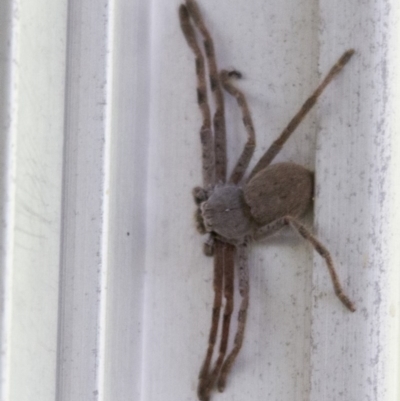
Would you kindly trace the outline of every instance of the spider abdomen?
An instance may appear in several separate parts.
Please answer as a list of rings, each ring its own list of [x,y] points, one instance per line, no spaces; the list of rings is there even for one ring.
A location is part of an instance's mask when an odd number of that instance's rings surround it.
[[[279,163],[271,165],[260,171],[244,186],[243,190],[244,198],[257,225],[262,226],[287,215],[298,217],[304,214],[311,204],[313,195],[313,173],[309,170],[299,165],[292,163]]]

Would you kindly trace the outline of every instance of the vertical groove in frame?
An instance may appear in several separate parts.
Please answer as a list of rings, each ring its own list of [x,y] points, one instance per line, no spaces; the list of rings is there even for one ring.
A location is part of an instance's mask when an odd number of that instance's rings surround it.
[[[103,399],[104,379],[107,292],[109,225],[110,145],[112,77],[112,25],[114,2],[106,0],[94,5],[89,1],[68,1],[67,43],[67,56],[64,124],[63,193],[60,264],[58,331],[58,352],[56,386],[56,401],[75,399],[80,397],[93,401]]]
[[[0,303],[1,307],[0,314],[0,340],[1,344],[0,369],[0,401],[9,401],[9,371],[11,303],[12,269],[13,264],[14,242],[15,194],[16,186],[15,181],[16,137],[17,105],[18,89],[17,70],[19,26],[17,17],[19,4],[17,0],[11,0],[1,6],[9,9],[1,17],[8,20],[7,33],[4,37],[9,39],[7,58],[6,71],[2,78],[6,91],[2,95],[8,107],[0,111],[7,122],[4,127],[4,135],[2,141],[3,146],[1,150],[4,162],[1,180],[2,192],[1,206],[2,210],[0,233],[0,267]]]
[[[69,99],[70,95],[69,90],[69,81],[71,66],[70,56],[71,50],[70,46],[71,38],[71,13],[72,3],[68,1],[67,14],[67,22],[66,26],[67,30],[66,37],[67,38],[66,51],[65,84],[64,119],[64,137],[62,163],[62,192],[61,219],[60,242],[59,280],[58,316],[57,349],[56,377],[55,378],[56,383],[55,390],[55,400],[60,401],[64,398],[62,393],[64,385],[64,378],[62,366],[63,356],[62,346],[63,344],[63,328],[65,323],[63,307],[63,301],[65,297],[65,291],[64,280],[66,276],[64,267],[65,263],[65,257],[66,251],[63,245],[66,237],[66,226],[65,222],[66,214],[68,186],[66,182],[67,178],[66,163],[68,152],[67,147],[68,143],[68,123]]]
[[[148,108],[147,106],[148,125],[146,126],[148,135],[146,165],[145,202],[145,226],[146,230],[144,234],[145,241],[144,263],[146,269],[149,259],[149,253],[148,244],[151,243],[148,227],[148,216],[150,196],[149,188],[150,186],[150,165],[149,160],[151,156],[150,152],[152,137],[151,138],[152,124],[151,99],[153,91],[153,83],[151,79],[156,68],[152,62],[154,58],[155,44],[156,39],[153,33],[153,23],[156,19],[157,8],[156,3],[157,0],[148,0],[147,3],[148,26],[147,35],[148,51],[147,56],[149,91],[147,100]],[[146,372],[148,368],[146,361],[146,351],[148,344],[146,336],[142,335],[140,340],[141,344],[140,367],[140,378],[138,381],[138,394],[141,400],[145,400],[147,391],[146,384]],[[146,303],[147,299],[150,295],[148,290],[149,284],[145,282],[143,276],[143,284],[141,312],[142,333],[146,333],[147,329],[150,325],[146,317]]]
[[[105,110],[105,133],[103,174],[102,215],[102,225],[101,262],[100,284],[101,288],[100,295],[98,344],[97,380],[98,382],[97,387],[99,391],[98,400],[104,400],[105,396],[104,386],[105,382],[104,378],[105,372],[106,345],[107,325],[107,285],[109,252],[109,234],[110,212],[110,185],[111,151],[112,117],[113,81],[113,62],[114,24],[115,20],[114,9],[115,5],[114,0],[109,0],[108,5],[108,14],[106,60],[106,84],[105,95],[106,99]]]

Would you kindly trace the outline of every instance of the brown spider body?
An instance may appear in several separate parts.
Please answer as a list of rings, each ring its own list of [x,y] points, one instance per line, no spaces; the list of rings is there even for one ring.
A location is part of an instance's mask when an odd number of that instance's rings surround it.
[[[254,237],[258,229],[278,219],[289,215],[293,217],[301,217],[311,205],[313,193],[313,173],[302,166],[292,163],[278,163],[269,166],[260,171],[254,176],[242,187],[232,184],[223,184],[215,186],[206,200],[199,204],[201,224],[201,233],[208,232],[214,232],[227,242],[235,244],[242,243],[246,236]]]
[[[260,227],[273,222],[277,219],[288,215],[295,217],[302,217],[312,204],[313,190],[313,173],[302,166],[292,163],[278,163],[271,165],[260,171],[249,180],[245,185],[243,190],[246,203],[250,208],[251,215]]]
[[[194,188],[193,195],[197,208],[195,216],[198,231],[202,234],[209,233],[209,238],[204,247],[205,254],[214,258],[214,297],[212,318],[207,351],[199,374],[198,397],[201,401],[209,401],[212,390],[216,387],[221,391],[225,389],[226,380],[243,343],[249,300],[249,271],[247,263],[248,246],[251,241],[265,238],[286,226],[291,227],[310,243],[325,261],[337,296],[350,311],[355,311],[355,306],[343,291],[329,252],[319,240],[298,220],[310,207],[313,197],[313,173],[301,166],[291,163],[271,163],[290,136],[313,106],[325,88],[340,71],[353,55],[354,50],[347,50],[331,69],[325,78],[261,158],[245,180],[244,177],[255,148],[255,133],[250,112],[244,95],[231,81],[242,76],[239,72],[222,70],[218,73],[213,42],[195,0],[187,0],[179,9],[180,24],[184,35],[196,58],[197,98],[203,121],[201,128],[203,186]],[[229,178],[226,171],[227,161],[224,104],[222,88],[236,99],[241,112],[247,135],[247,142]],[[232,350],[227,354],[230,324],[234,301],[234,278],[235,264],[238,271],[238,282],[241,301],[239,308],[237,329]],[[208,72],[210,90],[214,98],[215,110],[212,118],[207,92],[206,67]],[[203,38],[205,58],[198,43],[194,27],[198,30]],[[220,332],[219,351],[213,366],[212,361],[218,334]],[[217,330],[221,319],[222,329]]]

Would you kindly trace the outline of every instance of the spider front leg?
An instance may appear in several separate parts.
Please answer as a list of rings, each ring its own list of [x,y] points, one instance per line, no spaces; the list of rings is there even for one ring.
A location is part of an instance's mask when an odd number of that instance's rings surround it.
[[[272,144],[253,169],[248,178],[249,180],[257,173],[269,165],[282,148],[285,143],[289,138],[304,118],[316,103],[319,97],[327,86],[332,80],[342,69],[347,63],[355,52],[352,48],[343,54],[328,73],[322,82],[308,99],[304,103],[299,111],[292,119],[276,140]]]
[[[222,367],[217,385],[219,391],[223,392],[225,388],[227,377],[241,348],[243,343],[247,316],[247,311],[249,303],[249,282],[248,259],[248,242],[246,241],[238,247],[239,283],[239,291],[242,298],[238,314],[238,323],[237,330],[234,341],[234,347],[226,359]]]
[[[248,107],[246,99],[243,93],[231,83],[231,78],[241,78],[241,74],[236,71],[230,71],[222,70],[220,73],[220,77],[223,88],[231,95],[236,98],[238,104],[242,112],[242,117],[248,138],[241,155],[230,177],[229,182],[236,184],[240,182],[244,175],[253,155],[256,144],[255,132],[250,111]]]
[[[200,130],[200,134],[202,149],[202,161],[203,187],[207,188],[213,184],[215,177],[214,143],[211,126],[211,116],[210,107],[208,102],[205,67],[205,63],[203,55],[197,42],[194,30],[190,22],[189,13],[186,6],[182,4],[179,9],[179,15],[181,28],[184,35],[189,46],[192,50],[195,56],[195,60],[197,81],[197,101],[203,117],[203,122]]]
[[[207,352],[199,374],[199,379],[198,394],[200,400],[203,395],[204,383],[208,378],[210,366],[218,331],[219,319],[222,303],[223,281],[223,274],[224,244],[219,241],[215,241],[214,248],[214,272],[213,279],[214,299],[213,304],[211,326],[209,336]]]
[[[305,239],[310,242],[315,249],[325,261],[329,272],[334,289],[336,295],[346,308],[353,312],[356,310],[355,305],[344,292],[332,260],[330,253],[324,245],[302,224],[295,218],[290,216],[285,216],[274,221],[259,229],[255,235],[255,239],[260,239],[270,235],[288,225],[294,229]]]
[[[214,270],[214,291],[215,293],[208,349],[199,375],[198,394],[199,401],[208,401],[209,395],[217,378],[225,355],[228,342],[230,321],[233,308],[234,264],[235,246],[228,244],[215,239]],[[219,355],[215,366],[211,373],[209,373],[213,352],[217,337],[220,312],[222,304],[222,292],[226,299],[224,312],[221,337]]]
[[[223,291],[225,299],[225,304],[223,316],[221,336],[219,350],[219,354],[215,363],[214,367],[209,375],[206,375],[200,379],[198,387],[198,395],[200,400],[204,401],[208,400],[211,392],[212,391],[217,380],[226,354],[228,344],[230,325],[234,304],[234,270],[236,247],[230,244],[223,243],[224,247],[222,264],[223,268]]]
[[[225,110],[223,96],[219,79],[213,40],[205,24],[197,4],[195,0],[186,0],[186,7],[196,27],[197,27],[204,39],[204,46],[208,67],[211,91],[215,101],[215,113],[213,118],[214,138],[215,172],[215,176],[216,182],[226,182],[226,176],[227,165],[226,144]]]

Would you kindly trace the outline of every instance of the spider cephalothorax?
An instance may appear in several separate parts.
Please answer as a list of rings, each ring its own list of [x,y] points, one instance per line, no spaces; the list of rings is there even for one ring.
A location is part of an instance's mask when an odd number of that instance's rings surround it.
[[[264,238],[289,225],[311,244],[326,262],[336,294],[342,303],[351,311],[355,310],[354,304],[343,292],[329,252],[319,240],[298,220],[311,205],[313,196],[313,173],[303,167],[292,163],[270,164],[284,144],[316,102],[327,85],[341,70],[353,54],[353,50],[346,51],[331,69],[325,78],[258,162],[245,180],[244,176],[255,148],[255,134],[250,112],[244,94],[231,83],[232,79],[241,77],[240,72],[223,70],[218,73],[213,42],[195,1],[188,0],[180,6],[179,12],[181,27],[185,37],[196,58],[197,97],[203,120],[200,132],[202,152],[203,187],[195,187],[193,194],[197,208],[195,216],[197,228],[201,234],[210,233],[204,248],[205,254],[214,256],[214,302],[208,349],[199,375],[198,396],[201,401],[209,400],[211,392],[215,386],[221,391],[225,389],[226,379],[243,343],[249,297],[247,254],[250,241]],[[226,172],[227,163],[224,106],[222,88],[236,99],[242,113],[243,121],[247,134],[247,142],[228,180]],[[238,323],[233,348],[226,357],[231,316],[233,311],[233,301],[234,267],[236,262],[239,272],[239,291],[242,298],[238,315]],[[225,301],[218,356],[212,367],[212,358],[217,338],[223,294]],[[205,58],[207,62],[210,90],[214,98],[215,108],[213,120],[208,102]],[[196,38],[194,26],[198,29],[204,40],[205,59]]]
[[[239,186],[231,184],[222,184],[215,187],[206,201],[202,202],[200,206],[201,213],[206,231],[215,233],[231,242],[239,243],[256,228],[256,223],[250,213],[250,208],[245,202],[243,190]]]

